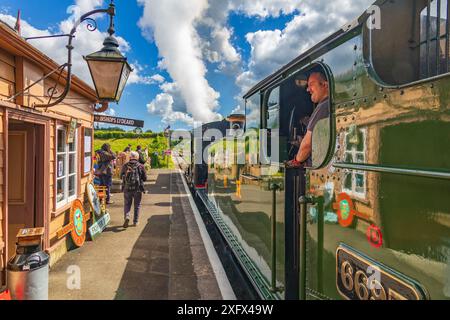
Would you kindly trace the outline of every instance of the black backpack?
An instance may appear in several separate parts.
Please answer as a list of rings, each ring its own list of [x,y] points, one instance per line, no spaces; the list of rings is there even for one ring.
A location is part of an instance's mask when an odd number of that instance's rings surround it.
[[[139,152],[138,150],[139,157],[139,161],[141,164],[145,164],[147,161],[148,157],[146,152],[141,150]]]
[[[133,164],[127,163],[129,164],[126,164],[127,168],[124,177],[124,190],[132,192],[135,191],[140,191],[140,187],[141,183],[140,181],[139,166],[137,163]]]

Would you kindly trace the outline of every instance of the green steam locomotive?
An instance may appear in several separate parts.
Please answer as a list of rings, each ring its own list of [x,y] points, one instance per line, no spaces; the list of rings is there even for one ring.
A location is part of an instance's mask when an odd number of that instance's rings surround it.
[[[356,20],[345,26],[256,85],[244,96],[246,108],[245,129],[241,137],[234,136],[215,141],[208,146],[208,158],[204,167],[207,172],[207,189],[196,190],[262,299],[413,299],[450,299],[450,21],[450,9],[446,0],[379,0]],[[284,162],[293,158],[305,133],[304,124],[315,108],[305,85],[309,76],[316,71],[324,74],[329,85],[330,115],[318,122],[313,131],[311,163],[300,168],[287,168]]]

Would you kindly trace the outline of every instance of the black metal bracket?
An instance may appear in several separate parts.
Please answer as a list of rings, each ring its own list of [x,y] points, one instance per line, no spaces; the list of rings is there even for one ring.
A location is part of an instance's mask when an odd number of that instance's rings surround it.
[[[283,189],[282,183],[270,182],[269,185],[269,190],[271,191],[275,191],[282,190],[282,187]]]
[[[301,196],[300,198],[299,196],[299,203],[300,205],[305,204],[316,204],[317,201],[316,200],[314,197],[305,196]]]
[[[55,98],[56,100],[50,103],[44,104],[36,104],[32,106],[35,108],[48,108],[57,105],[63,101],[69,92],[71,84],[72,72],[72,51],[74,48],[72,44],[77,29],[80,24],[88,20],[87,29],[92,32],[97,30],[97,22],[90,16],[101,13],[107,13],[110,17],[110,24],[108,30],[109,35],[112,36],[115,32],[114,24],[115,8],[114,1],[111,0],[109,7],[106,9],[96,9],[83,14],[75,23],[69,34],[68,34],[34,37],[24,38],[28,40],[49,38],[62,37],[69,37],[66,47],[68,51],[68,58],[66,63],[60,66],[29,86],[7,99],[6,101],[10,101],[23,94],[32,87],[53,74],[58,71],[62,72],[67,67],[66,81],[65,88],[61,95]],[[54,97],[51,94],[50,100]],[[51,92],[54,94],[55,89]]]

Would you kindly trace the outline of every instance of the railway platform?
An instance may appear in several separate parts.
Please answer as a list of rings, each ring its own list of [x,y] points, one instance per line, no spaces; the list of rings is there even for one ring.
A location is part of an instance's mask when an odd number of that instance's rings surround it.
[[[123,228],[123,196],[120,192],[113,195],[113,204],[108,206],[111,218],[108,228],[94,241],[86,242],[83,247],[69,252],[50,269],[49,300],[110,300],[114,299],[153,300],[162,300],[235,299],[233,291],[218,258],[201,218],[178,170],[149,170],[149,180],[146,184],[147,193],[143,195],[140,222],[136,227]]]

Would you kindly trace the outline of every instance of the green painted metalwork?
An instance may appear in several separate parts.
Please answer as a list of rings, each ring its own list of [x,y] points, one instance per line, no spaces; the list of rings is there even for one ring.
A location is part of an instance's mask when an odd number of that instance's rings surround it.
[[[320,168],[306,170],[306,196],[316,198],[316,203],[305,206],[301,251],[306,265],[301,268],[302,299],[344,299],[337,289],[337,249],[343,244],[386,267],[395,277],[411,279],[420,286],[430,299],[450,299],[450,183],[450,73],[390,85],[384,77],[403,78],[401,71],[376,69],[384,64],[377,60],[381,55],[372,42],[375,37],[383,44],[381,31],[368,31],[365,25],[366,16],[359,19],[358,25],[337,33],[286,66],[251,89],[247,95],[247,135],[266,126],[262,123],[265,107],[261,97],[267,96],[272,88],[313,66],[320,65],[330,78],[331,117],[329,139],[320,149],[329,151]],[[282,221],[285,195],[283,189],[276,192],[276,241],[274,241],[271,220],[274,200],[268,187],[272,182],[284,182],[283,168],[269,174],[261,174],[268,167],[243,166],[235,168],[214,163],[209,174],[211,211],[220,208],[221,212],[215,211],[216,223],[221,226],[245,266],[249,267],[257,287],[262,287],[263,296],[269,293],[273,270],[281,283],[290,281],[282,278],[284,243],[281,239],[285,225]],[[380,7],[399,9],[409,7],[410,2],[404,1],[376,1]],[[380,231],[383,241],[374,243],[369,232],[374,228]],[[405,61],[400,60],[388,63],[403,70]],[[247,155],[252,146],[247,140],[244,148]],[[392,35],[386,34],[388,41],[403,41],[408,39],[388,39]],[[277,268],[266,268],[273,263],[275,254]],[[420,68],[416,64],[405,67]],[[239,191],[243,197],[233,196]]]
[[[257,266],[253,262],[242,247],[240,242],[235,235],[223,220],[216,207],[208,198],[203,190],[197,190],[198,195],[208,210],[225,239],[233,251],[236,255],[236,257],[251,281],[252,281],[259,294],[262,299],[273,300],[279,300],[280,296],[273,292],[271,287],[259,270]]]
[[[385,167],[373,165],[360,164],[344,163],[334,163],[333,166],[337,168],[340,168],[354,170],[359,170],[382,173],[387,173],[394,174],[411,176],[432,178],[450,180],[450,173],[442,172],[436,172],[424,170],[418,170],[401,168],[389,167]]]

